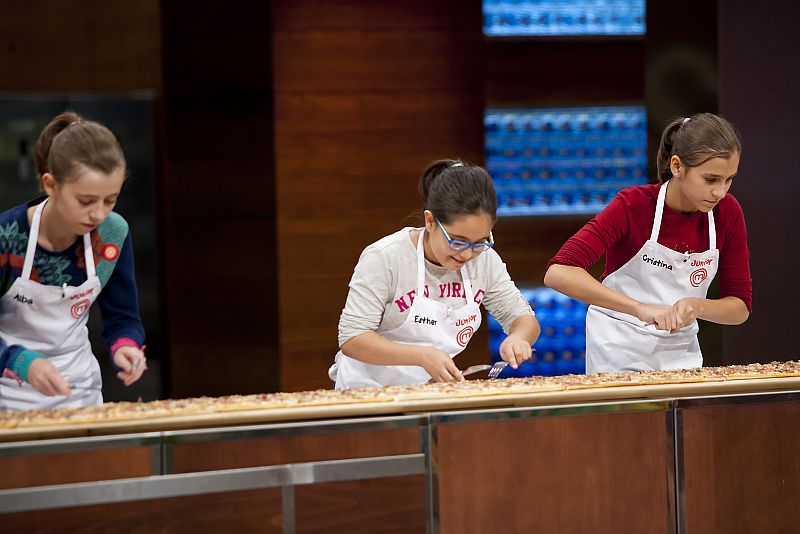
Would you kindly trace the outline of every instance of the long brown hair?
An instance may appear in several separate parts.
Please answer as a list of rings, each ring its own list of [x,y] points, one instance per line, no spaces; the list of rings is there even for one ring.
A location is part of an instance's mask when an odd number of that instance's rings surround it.
[[[42,131],[37,141],[35,149],[35,161],[39,180],[44,173],[50,173],[58,183],[76,179],[81,170],[79,166],[109,174],[120,168],[124,169],[126,164],[123,152],[114,134],[102,124],[84,119],[76,113],[68,111],[57,115]]]
[[[492,221],[496,221],[497,201],[496,191],[492,180],[487,171],[481,167],[469,164],[458,160],[445,159],[436,161],[427,167],[420,177],[419,188],[425,209],[430,210],[443,224],[447,224],[454,217],[462,215],[471,215],[485,213],[491,217]]]
[[[679,157],[682,164],[688,167],[696,167],[715,157],[730,158],[733,153],[741,154],[742,150],[740,135],[734,126],[724,118],[710,113],[700,113],[687,118],[676,118],[670,121],[663,131],[657,157],[657,173],[659,182],[662,183],[671,178],[670,158],[674,155]]]

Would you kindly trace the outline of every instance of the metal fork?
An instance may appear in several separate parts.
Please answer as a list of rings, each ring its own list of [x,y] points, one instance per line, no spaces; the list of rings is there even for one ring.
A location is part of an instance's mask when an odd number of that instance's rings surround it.
[[[490,370],[488,374],[488,378],[493,379],[498,377],[502,371],[509,363],[505,361],[499,361],[494,364]]]

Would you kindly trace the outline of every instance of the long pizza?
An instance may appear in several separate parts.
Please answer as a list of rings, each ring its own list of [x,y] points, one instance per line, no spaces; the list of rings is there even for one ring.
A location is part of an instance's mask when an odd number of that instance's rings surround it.
[[[350,405],[362,403],[401,403],[419,400],[450,399],[456,397],[478,397],[541,393],[598,388],[728,381],[748,379],[763,379],[800,376],[800,361],[790,361],[720,367],[705,367],[689,369],[572,375],[464,381],[455,383],[439,383],[342,390],[319,390],[290,393],[286,392],[161,400],[149,402],[115,402],[80,408],[41,409],[17,412],[0,412],[0,428],[24,428],[48,425],[91,424],[191,415],[321,406],[328,405]]]

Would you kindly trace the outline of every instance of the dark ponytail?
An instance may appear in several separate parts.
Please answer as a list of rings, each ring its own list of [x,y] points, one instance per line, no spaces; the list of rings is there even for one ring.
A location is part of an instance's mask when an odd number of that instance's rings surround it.
[[[35,162],[39,179],[45,173],[51,173],[58,184],[76,178],[81,171],[79,165],[108,174],[119,168],[125,168],[124,154],[114,134],[107,128],[101,124],[81,118],[78,114],[68,111],[58,115],[42,130],[35,147]]]
[[[658,181],[662,183],[671,178],[670,160],[673,155],[678,156],[685,167],[696,167],[715,157],[730,158],[732,154],[737,153],[741,155],[742,149],[741,140],[738,132],[730,122],[719,116],[709,113],[700,113],[687,118],[677,118],[670,121],[665,128],[662,134],[657,156],[657,173]]]
[[[452,218],[463,215],[488,214],[492,220],[496,221],[497,199],[494,184],[487,171],[480,167],[456,160],[445,159],[434,162],[423,172],[419,182],[419,190],[423,201],[424,209],[430,210],[443,224],[449,223]]]

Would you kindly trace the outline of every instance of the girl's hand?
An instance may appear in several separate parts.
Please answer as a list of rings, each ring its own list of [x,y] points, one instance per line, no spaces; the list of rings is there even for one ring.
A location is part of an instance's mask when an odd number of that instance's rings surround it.
[[[676,309],[672,306],[641,304],[638,309],[636,316],[647,325],[655,325],[658,330],[668,331],[674,333],[680,327],[681,321],[678,316]]]
[[[117,349],[113,356],[113,362],[123,370],[117,373],[117,377],[127,386],[137,381],[147,369],[146,357],[141,349],[129,346],[124,346]]]
[[[456,366],[449,354],[438,349],[431,348],[426,351],[421,360],[421,365],[436,382],[455,382],[464,380],[460,370]]]
[[[72,395],[70,386],[53,364],[45,358],[37,358],[30,364],[27,374],[27,378],[32,387],[44,395],[51,396],[56,396],[60,395],[68,398]]]
[[[698,318],[701,313],[700,299],[692,297],[687,297],[677,301],[673,306],[679,321],[678,329],[691,325]]]
[[[532,354],[532,348],[529,342],[510,333],[500,346],[499,351],[501,358],[509,363],[515,369],[523,362],[531,358]]]

